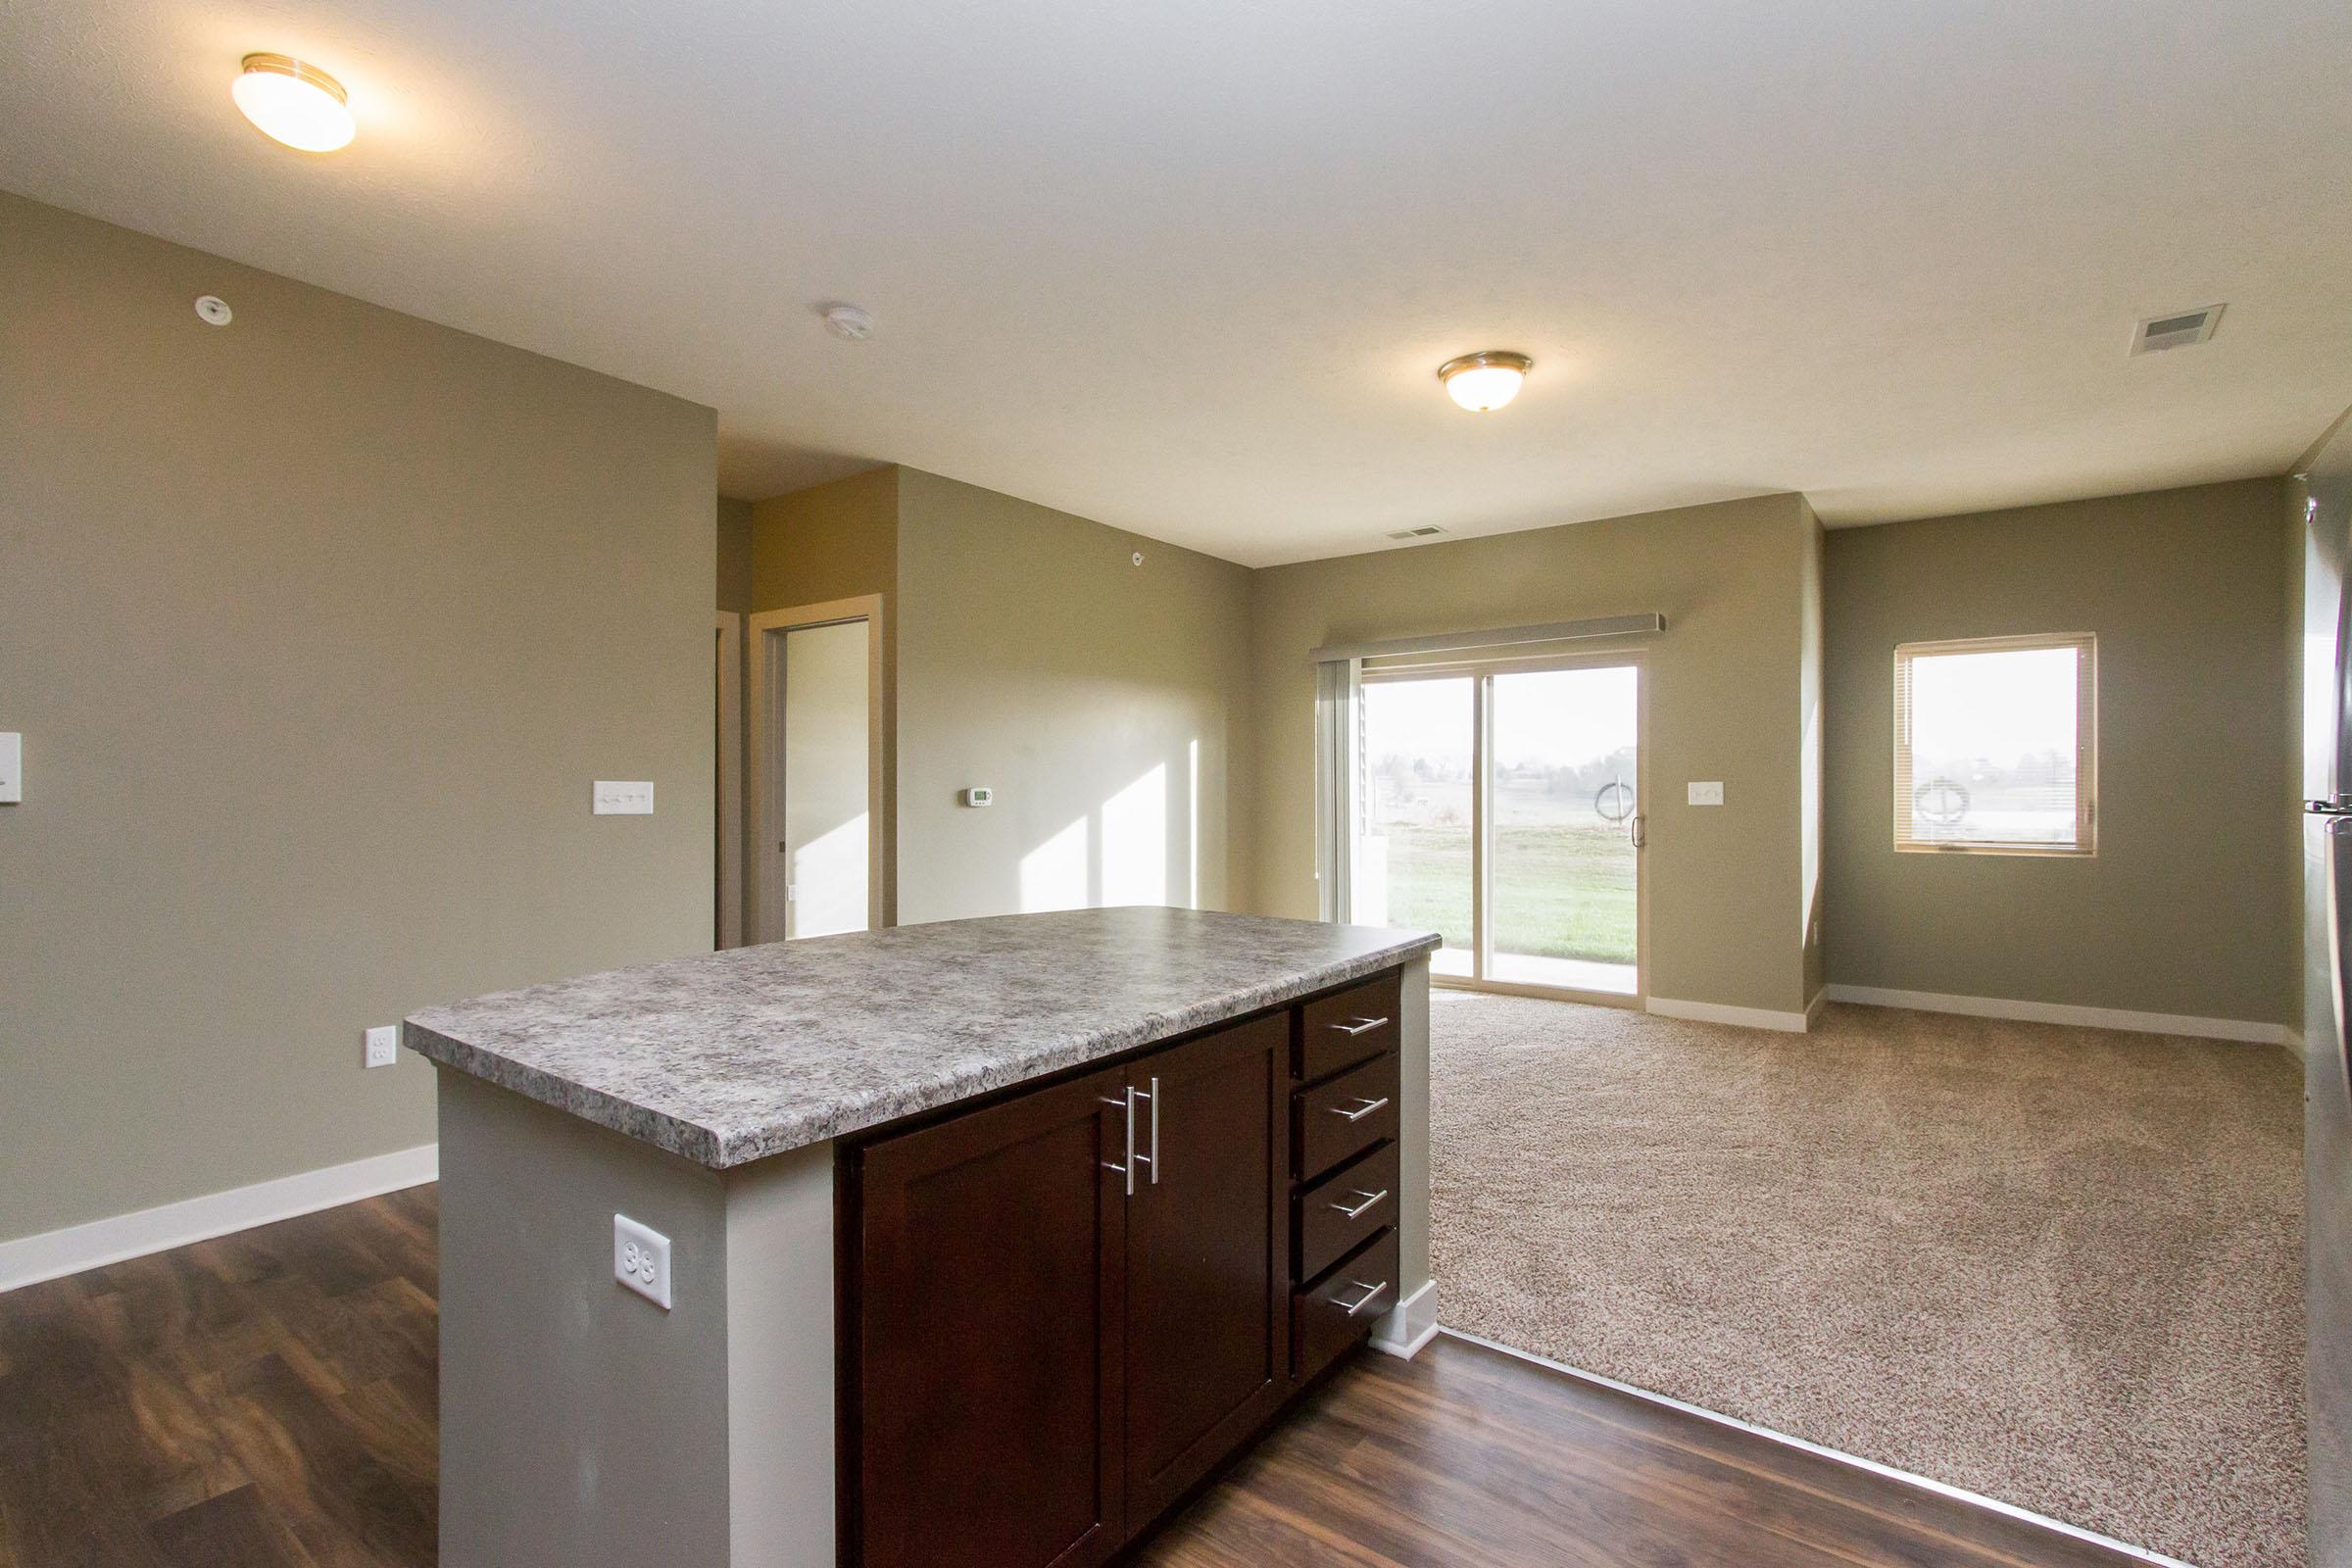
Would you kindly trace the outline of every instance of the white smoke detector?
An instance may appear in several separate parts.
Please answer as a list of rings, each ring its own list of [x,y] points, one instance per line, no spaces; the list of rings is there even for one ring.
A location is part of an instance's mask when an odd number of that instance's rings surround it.
[[[2131,352],[2134,355],[2163,351],[2204,343],[2212,337],[2226,306],[2219,304],[2183,312],[2176,312],[2141,319],[2136,326]]]
[[[836,304],[823,307],[821,314],[826,329],[837,337],[852,341],[862,341],[871,336],[875,325],[872,316],[860,307],[845,304]]]
[[[233,313],[226,302],[216,296],[206,295],[195,299],[194,308],[199,318],[213,326],[223,326],[229,324],[233,318]]]

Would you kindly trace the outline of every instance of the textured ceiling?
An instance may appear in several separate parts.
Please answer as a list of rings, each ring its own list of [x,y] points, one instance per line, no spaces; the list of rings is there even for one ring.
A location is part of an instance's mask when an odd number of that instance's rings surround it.
[[[1805,490],[1830,521],[1866,521],[2281,471],[2352,398],[2352,13],[2338,0],[1916,5],[1887,0],[1405,4],[1391,0],[679,0],[658,5],[607,0],[17,0],[0,14],[0,186],[716,406],[726,491],[768,495],[882,461],[903,462],[1255,564],[1381,547],[1385,531],[1430,521],[1474,534],[1782,489]],[[260,48],[312,58],[347,82],[363,130],[347,153],[312,159],[268,144],[235,116],[225,91],[239,55]],[[1539,366],[1519,403],[1493,416],[1454,410],[1432,373],[1450,355],[1493,346],[1530,352]],[[2137,317],[2220,301],[2230,309],[2210,346],[2133,360],[2124,352]],[[880,328],[861,345],[827,337],[812,308],[838,299],[871,309]]]

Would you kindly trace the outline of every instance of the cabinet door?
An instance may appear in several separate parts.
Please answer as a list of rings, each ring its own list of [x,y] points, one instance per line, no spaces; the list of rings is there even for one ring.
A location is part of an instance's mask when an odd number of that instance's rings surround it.
[[[1284,1316],[1287,1295],[1287,1099],[1290,1039],[1288,1014],[1278,1014],[1177,1046],[1130,1066],[1127,1080],[1139,1092],[1138,1114],[1139,1176],[1127,1214],[1127,1497],[1130,1519],[1138,1528],[1225,1457],[1279,1407],[1289,1375]]]
[[[857,1472],[848,1505],[861,1568],[1079,1568],[1103,1561],[1124,1540],[1124,1454],[1118,1385],[1123,1370],[1125,1200],[1122,1179],[1104,1166],[1124,1160],[1126,1113],[1106,1101],[1123,1101],[1126,1071],[1114,1068],[874,1144],[862,1152],[859,1170]]]

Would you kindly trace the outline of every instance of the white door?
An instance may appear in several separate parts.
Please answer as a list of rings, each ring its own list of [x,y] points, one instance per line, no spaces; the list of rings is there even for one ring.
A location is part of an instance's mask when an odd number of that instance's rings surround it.
[[[782,888],[782,936],[797,938],[869,929],[869,626],[864,619],[788,628],[781,634],[776,796],[781,808],[781,833],[773,846],[772,886]]]

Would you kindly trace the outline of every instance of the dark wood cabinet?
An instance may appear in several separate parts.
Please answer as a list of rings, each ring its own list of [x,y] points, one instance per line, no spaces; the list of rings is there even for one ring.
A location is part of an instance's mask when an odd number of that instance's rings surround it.
[[[1139,1152],[1146,1156],[1127,1214],[1127,1494],[1129,1510],[1139,1521],[1154,1515],[1240,1445],[1280,1406],[1289,1373],[1283,1306],[1288,1291],[1284,1117],[1289,1086],[1287,1018],[1277,1014],[1142,1058],[1130,1071],[1139,1099]]]
[[[1354,1187],[1396,1181],[1396,974],[1140,1054],[1120,1063],[842,1149],[842,1562],[863,1568],[1083,1568],[1107,1559],[1250,1440],[1320,1368],[1357,1343],[1396,1299],[1395,1192],[1366,1206]],[[1309,1050],[1303,1023],[1351,1025],[1380,1020]],[[1350,1282],[1385,1269],[1386,1301]],[[1308,1063],[1346,1067],[1314,1083]]]
[[[1123,1160],[1125,1070],[1100,1072],[863,1147],[858,1163],[855,1404],[849,1407],[856,1458],[848,1508],[856,1522],[847,1558],[877,1568],[1076,1568],[1102,1562],[1124,1542],[1126,1200],[1103,1166]]]

